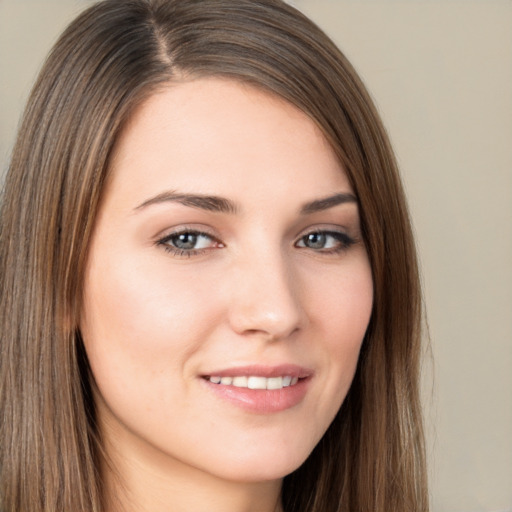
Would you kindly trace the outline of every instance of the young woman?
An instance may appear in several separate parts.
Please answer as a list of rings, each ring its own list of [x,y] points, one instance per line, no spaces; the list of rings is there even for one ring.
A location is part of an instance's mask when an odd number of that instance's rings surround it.
[[[406,206],[391,147],[367,92],[349,63],[328,38],[298,11],[277,0],[106,0],[88,9],[67,29],[50,54],[30,97],[6,181],[1,213],[1,239],[0,494],[1,512],[94,511],[351,512],[428,510],[419,392],[420,304],[416,259]]]

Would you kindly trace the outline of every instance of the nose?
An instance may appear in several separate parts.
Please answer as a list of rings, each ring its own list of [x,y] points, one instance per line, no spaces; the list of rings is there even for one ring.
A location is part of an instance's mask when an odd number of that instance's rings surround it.
[[[305,318],[305,313],[300,300],[298,283],[293,273],[292,265],[278,251],[272,255],[262,250],[266,254],[253,254],[249,257],[236,264],[231,274],[233,278],[231,282],[232,290],[229,311],[229,321],[232,329],[237,333],[243,335],[259,335],[269,340],[277,340],[286,338],[304,326]]]

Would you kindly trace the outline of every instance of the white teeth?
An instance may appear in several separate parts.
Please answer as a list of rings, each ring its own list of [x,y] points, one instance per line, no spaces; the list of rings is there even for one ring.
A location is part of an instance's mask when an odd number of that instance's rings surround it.
[[[267,389],[281,389],[283,386],[283,378],[281,377],[277,377],[273,378],[268,378],[267,381]]]
[[[283,387],[287,387],[290,386],[292,379],[292,377],[288,376],[286,376],[281,379],[283,379],[282,382]]]
[[[266,389],[267,387],[267,379],[264,377],[249,376],[247,386],[250,389]]]
[[[270,390],[276,390],[295,385],[299,381],[299,377],[284,376],[267,378],[258,376],[241,376],[229,377],[211,376],[207,379],[214,384],[227,385],[231,385],[236,387],[263,390],[267,389]]]
[[[248,385],[248,377],[244,376],[238,376],[233,378],[233,386],[246,388]]]

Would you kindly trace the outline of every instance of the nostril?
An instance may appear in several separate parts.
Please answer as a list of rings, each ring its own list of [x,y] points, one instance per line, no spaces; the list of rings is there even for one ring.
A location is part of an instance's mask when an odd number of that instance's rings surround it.
[[[234,273],[235,285],[230,293],[229,316],[232,329],[239,334],[249,337],[263,336],[268,340],[276,340],[289,337],[300,328],[304,321],[303,309],[298,294],[299,287],[296,279],[292,279],[292,273],[286,261],[278,260],[283,255],[274,255],[266,253],[257,258],[246,259],[243,266],[238,266]]]

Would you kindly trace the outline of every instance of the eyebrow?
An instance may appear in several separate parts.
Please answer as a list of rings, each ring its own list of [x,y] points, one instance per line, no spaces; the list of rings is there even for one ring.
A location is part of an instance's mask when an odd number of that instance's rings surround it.
[[[176,202],[186,206],[214,212],[234,214],[238,212],[236,204],[228,199],[216,196],[196,194],[187,194],[171,192],[164,192],[144,202],[135,208],[135,210],[139,210],[151,205],[169,202]]]
[[[135,208],[136,211],[147,207],[151,205],[169,202],[176,202],[186,206],[219,213],[236,214],[239,210],[238,206],[231,200],[221,197],[211,195],[193,194],[178,193],[170,191],[162,193],[145,201]],[[357,199],[352,193],[339,193],[328,197],[315,200],[306,203],[301,206],[300,211],[300,215],[307,215],[326,210],[339,205],[347,203],[357,203]]]
[[[340,193],[324,198],[316,200],[306,203],[302,206],[300,211],[302,215],[310,214],[326,210],[331,208],[335,206],[347,203],[357,203],[357,199],[354,194],[348,193]]]

